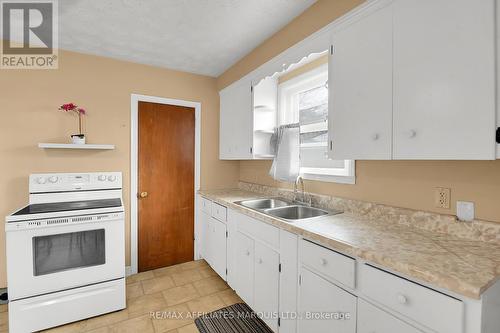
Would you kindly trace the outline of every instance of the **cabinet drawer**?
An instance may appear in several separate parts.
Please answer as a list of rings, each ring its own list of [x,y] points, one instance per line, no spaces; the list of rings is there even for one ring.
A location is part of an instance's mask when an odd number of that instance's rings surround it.
[[[237,229],[252,236],[254,238],[258,240],[266,243],[275,249],[279,249],[279,229],[273,226],[250,217],[243,214],[240,214],[238,221]]]
[[[335,280],[346,286],[355,289],[355,260],[342,254],[333,251],[318,245],[302,239],[300,243],[300,255],[302,263]]]
[[[358,314],[357,333],[386,333],[390,332],[405,333],[422,333],[421,331],[382,310],[359,298],[358,299],[358,309],[357,307]]]
[[[464,320],[463,305],[461,301],[436,291],[379,269],[369,265],[362,265],[359,277],[360,288],[365,295],[395,311],[424,325],[440,333],[459,333],[463,332],[463,324]]]
[[[210,200],[203,197],[201,197],[201,203],[200,201],[201,210],[206,213],[209,214],[211,214],[211,206],[212,202]]]
[[[221,205],[216,203],[212,203],[212,217],[213,217],[218,220],[224,222],[226,222],[227,208]]]

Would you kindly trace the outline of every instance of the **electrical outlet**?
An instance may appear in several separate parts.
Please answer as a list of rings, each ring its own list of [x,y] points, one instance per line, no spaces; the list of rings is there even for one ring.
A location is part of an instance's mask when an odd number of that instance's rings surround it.
[[[450,207],[450,200],[451,190],[448,188],[437,187],[436,189],[435,187],[435,206],[438,208],[442,208],[449,209]]]

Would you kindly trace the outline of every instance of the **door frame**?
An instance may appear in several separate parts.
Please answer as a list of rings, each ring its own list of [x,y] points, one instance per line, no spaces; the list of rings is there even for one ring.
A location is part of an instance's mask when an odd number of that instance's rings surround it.
[[[136,94],[131,94],[131,119],[130,172],[130,256],[131,263],[129,267],[126,267],[126,276],[138,273],[138,200],[137,196],[138,190],[138,158],[139,154],[138,147],[138,122],[139,102],[148,102],[168,105],[172,105],[195,108],[195,155],[194,160],[195,164],[194,181],[194,190],[195,206],[193,207],[195,216],[193,223],[196,235],[197,231],[197,225],[196,221],[198,220],[196,212],[197,200],[197,192],[200,187],[201,142],[201,103],[197,102],[144,95]],[[195,239],[194,246],[195,260],[197,251],[196,239]]]

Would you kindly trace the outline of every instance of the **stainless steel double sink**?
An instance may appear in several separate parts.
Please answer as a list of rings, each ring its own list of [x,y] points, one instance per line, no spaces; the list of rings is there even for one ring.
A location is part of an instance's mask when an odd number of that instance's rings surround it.
[[[238,201],[234,203],[251,209],[256,210],[268,215],[286,220],[290,222],[308,219],[330,215],[335,215],[341,213],[340,211],[328,211],[285,200],[280,198],[266,198],[262,199],[257,199]]]

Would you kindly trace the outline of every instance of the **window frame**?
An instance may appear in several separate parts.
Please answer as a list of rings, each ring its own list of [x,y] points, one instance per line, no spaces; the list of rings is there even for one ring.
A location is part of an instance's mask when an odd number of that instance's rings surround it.
[[[305,91],[315,88],[321,83],[328,80],[328,62],[322,65],[309,71],[296,76],[278,85],[278,124],[281,125],[289,123],[295,123],[299,122],[299,118],[298,109],[291,112],[284,111],[289,109],[291,104],[297,104],[294,101],[299,93]],[[355,160],[345,160],[345,168],[322,168],[300,167],[300,175],[303,179],[346,184],[355,184]]]

